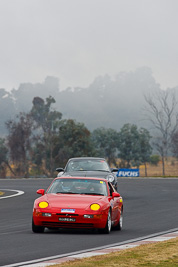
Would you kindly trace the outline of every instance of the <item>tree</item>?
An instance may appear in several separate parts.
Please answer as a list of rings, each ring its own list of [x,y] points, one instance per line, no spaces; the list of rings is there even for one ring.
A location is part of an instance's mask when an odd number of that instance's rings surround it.
[[[72,157],[75,157],[90,156],[94,155],[94,150],[90,137],[90,132],[85,126],[83,123],[79,123],[73,120],[69,119],[70,120],[64,120],[59,128],[59,134],[60,135],[56,136],[57,139],[55,143],[56,145],[55,146],[53,156],[54,154],[56,164],[61,164],[65,165],[68,159]]]
[[[162,159],[162,175],[165,176],[165,160],[168,154],[169,146],[170,148],[171,144],[172,137],[176,131],[178,127],[178,115],[176,111],[176,106],[177,104],[175,91],[169,90],[165,90],[167,91],[158,91],[151,95],[145,96],[145,100],[147,104],[147,106],[145,109],[147,113],[146,114],[147,119],[151,122],[153,126],[157,133],[157,137],[155,139],[154,144]]]
[[[118,142],[119,158],[124,162],[122,163],[126,162],[126,167],[130,169],[131,165],[139,167],[140,164],[144,163],[145,167],[145,173],[147,176],[146,167],[146,162],[148,162],[151,154],[151,147],[149,143],[151,137],[148,131],[144,128],[138,129],[136,125],[126,124],[121,128],[121,129],[119,133],[119,144]]]
[[[116,166],[117,166],[116,160],[117,156],[118,136],[118,132],[115,130],[110,128],[108,129],[101,127],[102,128],[95,129],[92,133],[92,140],[94,144],[94,146],[97,152],[97,155],[101,157],[107,158],[109,165],[113,164],[112,163]]]
[[[172,136],[171,145],[171,149],[173,153],[173,154],[177,159],[178,157],[178,131],[176,131]]]
[[[150,141],[151,137],[149,131],[146,129],[142,128],[139,130],[139,134],[140,150],[140,159],[143,164],[144,164],[145,168],[145,176],[147,176],[147,162],[149,162],[151,153],[152,153],[152,148],[150,144]]]
[[[9,133],[7,137],[7,144],[9,148],[10,154],[10,159],[14,162],[16,166],[15,173],[22,176],[27,177],[29,176],[29,170],[28,157],[30,152],[31,146],[31,142],[32,126],[33,122],[30,115],[25,113],[20,113],[17,117],[17,121],[10,120],[6,122],[7,130],[8,128]]]
[[[118,147],[119,151],[119,158],[126,162],[126,167],[129,168],[131,167],[131,161],[136,162],[140,161],[139,160],[140,151],[139,134],[136,125],[126,124],[121,128],[121,129],[119,133],[119,143]]]
[[[7,156],[8,150],[6,146],[5,145],[5,139],[0,138],[0,177],[4,177],[5,179],[6,175],[6,167],[4,163],[7,161]]]
[[[150,164],[157,166],[160,160],[160,156],[158,155],[151,155],[150,158],[149,163],[150,161]]]
[[[8,166],[9,170],[13,173],[14,176],[15,174],[12,169],[8,161],[8,149],[6,144],[6,140],[4,138],[0,138],[0,177],[5,178],[6,176],[6,169]]]
[[[1,113],[0,120],[0,135],[2,136],[7,134],[7,130],[5,126],[5,122],[10,118],[15,116],[13,115],[16,114],[16,111],[14,102],[10,92],[9,92],[4,89],[1,89],[0,87],[0,115]]]
[[[51,106],[55,103],[55,99],[53,97],[49,96],[50,97],[46,98],[46,102],[41,98],[36,96],[33,100],[33,106],[31,111],[31,115],[35,122],[35,128],[37,132],[35,142],[36,140],[36,148],[33,150],[34,162],[39,162],[40,159],[41,167],[43,163],[44,165],[44,171],[47,176],[52,176],[54,172],[54,163],[53,152],[55,144],[54,141],[57,134],[58,136],[58,131],[62,116],[63,115],[59,112],[54,110],[53,111]],[[39,151],[36,155],[35,150]]]

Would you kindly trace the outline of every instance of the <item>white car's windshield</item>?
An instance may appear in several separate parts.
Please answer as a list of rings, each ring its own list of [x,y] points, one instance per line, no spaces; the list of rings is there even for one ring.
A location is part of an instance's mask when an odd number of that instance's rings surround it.
[[[106,161],[102,160],[84,159],[80,160],[81,159],[77,160],[70,160],[66,167],[66,172],[81,171],[102,171],[109,172],[110,170],[108,164],[107,165]]]
[[[51,193],[58,194],[77,194],[96,195],[100,195],[107,196],[107,187],[105,181],[92,179],[80,179],[64,178],[60,178],[62,179],[58,179],[53,182],[47,192],[47,194]]]

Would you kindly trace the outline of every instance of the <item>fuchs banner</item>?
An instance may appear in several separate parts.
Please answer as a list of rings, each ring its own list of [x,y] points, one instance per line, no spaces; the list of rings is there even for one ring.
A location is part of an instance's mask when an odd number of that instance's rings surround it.
[[[139,177],[139,169],[119,169],[117,173],[117,177]]]

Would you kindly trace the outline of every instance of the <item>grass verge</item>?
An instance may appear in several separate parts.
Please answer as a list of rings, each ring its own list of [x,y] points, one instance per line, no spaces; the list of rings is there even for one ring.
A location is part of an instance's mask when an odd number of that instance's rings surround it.
[[[99,267],[101,266],[116,267],[125,267],[129,266],[134,267],[140,266],[141,267],[178,267],[178,238],[175,238],[168,241],[160,242],[144,245],[139,246],[134,248],[124,250],[100,256],[96,256],[88,258],[81,259],[68,262],[50,266],[57,267],[91,267],[95,266]]]

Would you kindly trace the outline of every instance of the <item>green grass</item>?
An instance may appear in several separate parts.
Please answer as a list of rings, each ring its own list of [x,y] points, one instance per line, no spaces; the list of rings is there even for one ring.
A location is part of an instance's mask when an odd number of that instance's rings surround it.
[[[128,267],[126,266],[133,267],[178,267],[178,238],[175,238],[168,241],[160,242],[152,244],[143,245],[133,248],[111,253],[104,255],[81,259],[68,262],[50,266],[57,267],[91,267],[95,266],[100,267],[106,266],[107,267]]]

